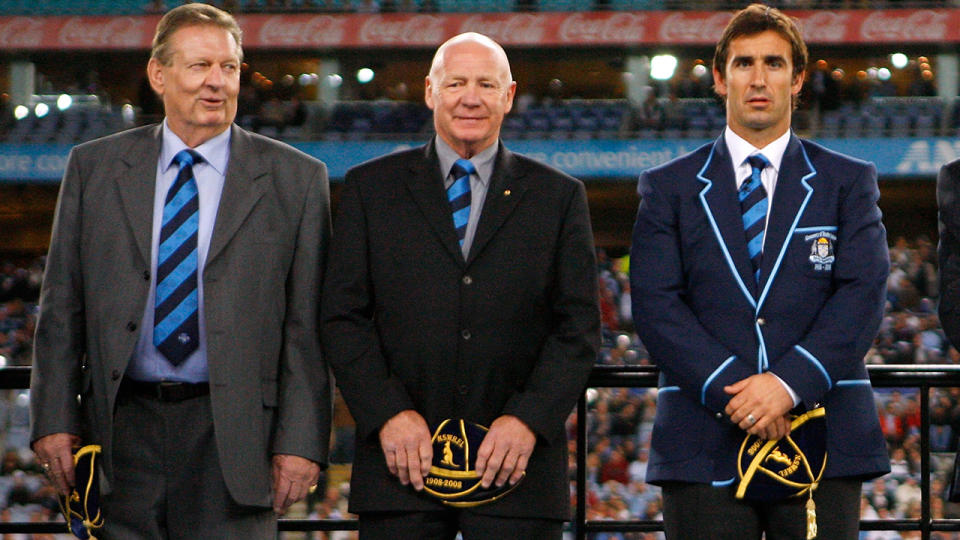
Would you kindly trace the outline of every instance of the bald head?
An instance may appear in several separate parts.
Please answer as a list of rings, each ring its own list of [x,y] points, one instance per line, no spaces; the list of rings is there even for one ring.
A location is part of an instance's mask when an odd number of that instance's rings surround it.
[[[469,158],[496,143],[504,117],[511,109],[516,87],[511,75],[506,54],[500,46],[488,37],[475,33],[465,33],[452,38],[438,48],[430,72],[425,81],[425,102],[434,114],[434,123],[437,135],[462,157]]]
[[[485,35],[474,32],[466,32],[453,37],[446,41],[437,49],[432,62],[429,74],[429,78],[435,83],[442,78],[446,63],[447,54],[449,49],[458,45],[467,44],[478,45],[490,49],[498,64],[502,67],[503,83],[508,84],[513,80],[507,56],[503,48],[496,42]]]

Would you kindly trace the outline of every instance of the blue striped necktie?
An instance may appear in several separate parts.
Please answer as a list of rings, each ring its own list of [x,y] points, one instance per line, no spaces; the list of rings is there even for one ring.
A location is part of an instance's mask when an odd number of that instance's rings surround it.
[[[179,366],[199,345],[197,277],[198,271],[197,237],[199,214],[199,202],[197,185],[192,166],[202,162],[203,158],[193,150],[182,150],[172,159],[179,167],[178,176],[166,195],[159,242],[157,266],[153,343],[157,348],[173,365]]]
[[[748,252],[753,268],[755,280],[759,283],[765,225],[768,205],[767,194],[761,180],[761,171],[771,163],[761,153],[746,158],[753,169],[750,178],[743,182],[739,190],[739,198],[741,209],[743,225],[746,237]]]
[[[450,202],[455,230],[461,247],[463,246],[466,231],[470,213],[471,198],[470,183],[470,174],[477,174],[474,165],[468,159],[458,159],[450,170],[456,181],[447,189],[447,197]]]

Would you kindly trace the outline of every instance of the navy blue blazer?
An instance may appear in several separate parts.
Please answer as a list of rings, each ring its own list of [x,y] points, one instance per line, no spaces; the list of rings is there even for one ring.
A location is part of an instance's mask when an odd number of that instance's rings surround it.
[[[633,313],[638,334],[661,371],[657,407],[647,478],[647,482],[681,481],[726,485],[736,478],[736,454],[745,433],[722,413],[730,397],[722,388],[758,372],[772,371],[796,391],[805,410],[822,404],[827,409],[827,477],[873,477],[889,471],[889,462],[863,358],[876,334],[882,317],[889,260],[874,166],[792,136],[782,160],[769,216],[759,285],[754,279],[746,245],[731,158],[723,138],[641,175],[638,190],[641,197],[631,249],[631,282]]]

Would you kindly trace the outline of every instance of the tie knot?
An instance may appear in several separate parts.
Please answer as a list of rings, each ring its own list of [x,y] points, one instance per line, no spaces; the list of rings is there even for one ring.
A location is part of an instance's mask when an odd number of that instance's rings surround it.
[[[181,168],[187,166],[191,166],[203,162],[202,155],[191,149],[183,149],[174,156],[173,161],[175,163]]]
[[[476,168],[469,159],[457,159],[452,168],[451,172],[456,179],[476,173]]]
[[[765,168],[770,164],[769,160],[762,154],[759,153],[748,157],[747,160],[753,169],[762,171]]]

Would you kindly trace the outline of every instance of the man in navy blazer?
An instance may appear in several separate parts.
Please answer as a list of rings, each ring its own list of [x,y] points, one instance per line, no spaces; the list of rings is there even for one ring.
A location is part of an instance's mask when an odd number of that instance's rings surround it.
[[[790,433],[790,415],[825,406],[827,462],[822,480],[813,494],[819,538],[858,538],[860,481],[888,472],[889,464],[863,359],[875,335],[882,316],[889,262],[874,166],[797,138],[790,130],[791,112],[803,82],[807,51],[796,23],[775,9],[755,4],[735,14],[716,48],[713,71],[716,91],[726,101],[727,127],[718,140],[672,162],[642,173],[639,183],[640,204],[634,230],[631,257],[633,309],[637,331],[661,372],[647,481],[664,487],[664,527],[668,538],[783,538],[807,538],[807,496],[758,501],[736,499],[738,449],[747,434],[774,440]]]

